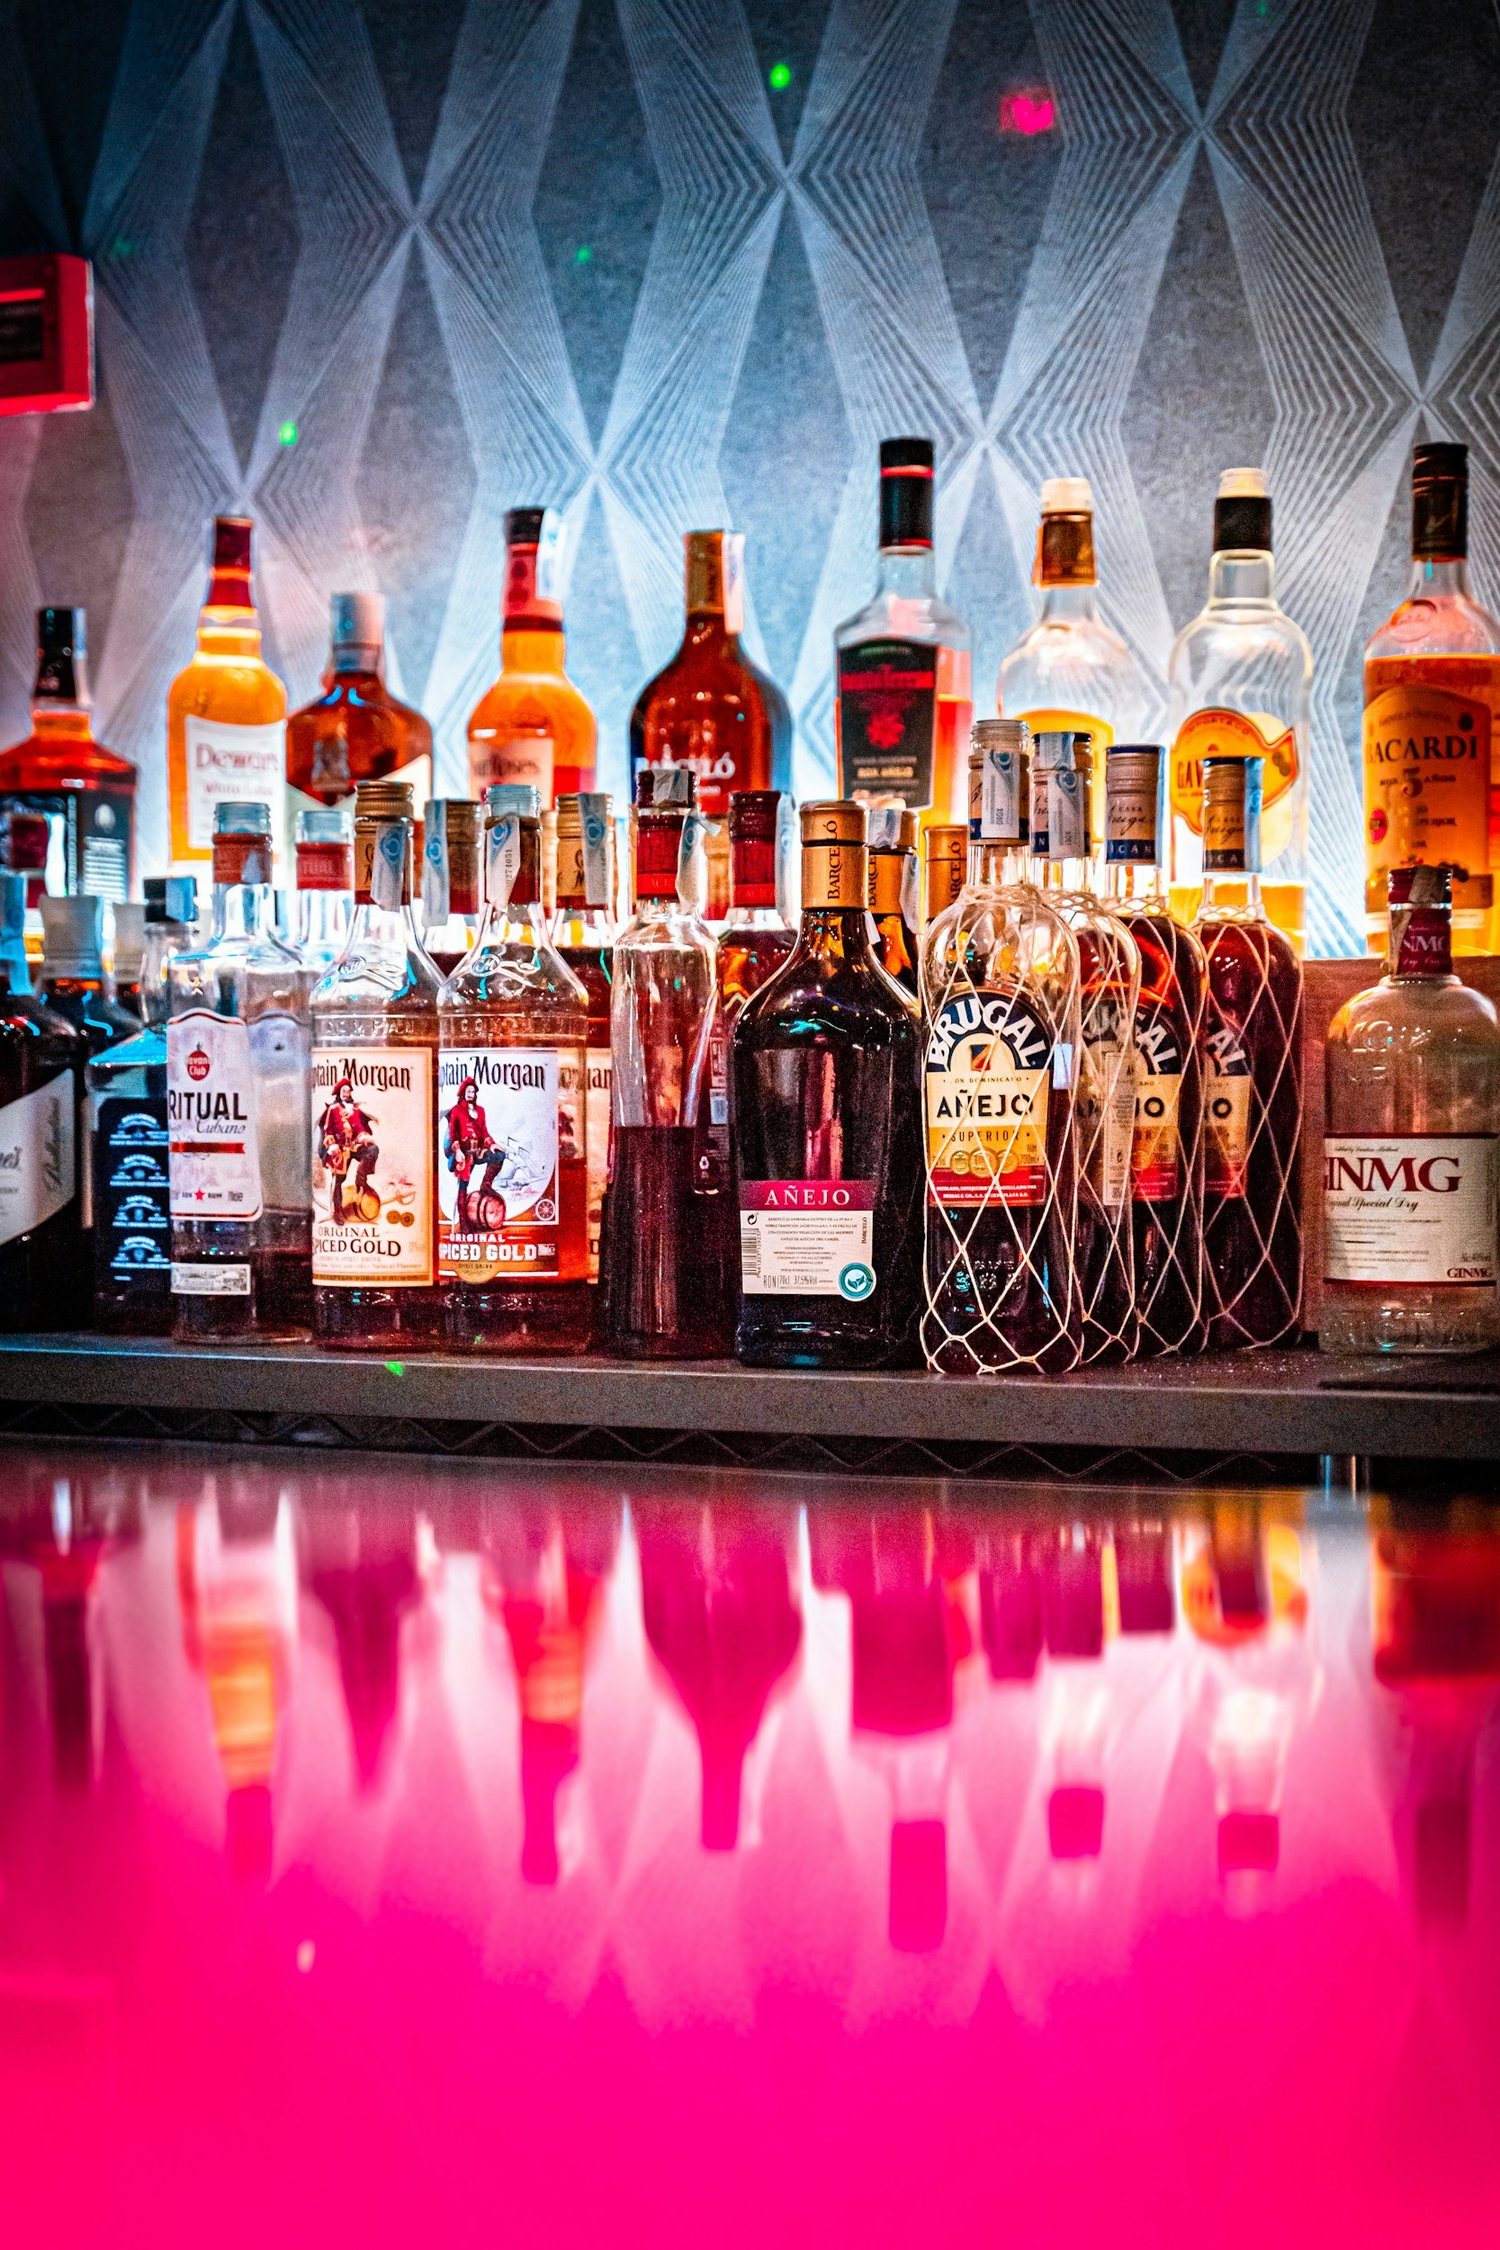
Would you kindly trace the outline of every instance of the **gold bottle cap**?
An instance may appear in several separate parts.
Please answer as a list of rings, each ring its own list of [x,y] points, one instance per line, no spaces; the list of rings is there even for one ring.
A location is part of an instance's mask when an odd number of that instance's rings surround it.
[[[864,804],[851,799],[808,802],[800,808],[801,836],[804,847],[839,843],[865,845],[867,841],[867,811]]]
[[[1122,745],[1109,748],[1106,763],[1106,827],[1107,859],[1112,863],[1155,864],[1158,846],[1158,801],[1163,750],[1158,745]]]
[[[410,784],[384,779],[360,782],[356,787],[355,816],[359,822],[374,821],[413,820],[415,815],[413,788]]]

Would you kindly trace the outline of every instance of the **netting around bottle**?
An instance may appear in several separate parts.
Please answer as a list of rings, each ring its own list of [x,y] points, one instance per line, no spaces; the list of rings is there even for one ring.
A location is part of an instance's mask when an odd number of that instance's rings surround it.
[[[1246,1192],[1236,1200],[1238,1223],[1232,1259],[1211,1250],[1212,1230],[1205,1243],[1205,1296],[1214,1348],[1256,1347],[1284,1341],[1299,1321],[1303,1257],[1300,1168],[1303,1115],[1301,1056],[1302,977],[1299,964],[1280,955],[1277,933],[1258,919],[1234,917],[1197,924],[1208,965],[1208,1043],[1227,1028],[1235,1034],[1249,1063],[1250,1084],[1245,1149]],[[1248,987],[1239,995],[1235,1022],[1227,1026],[1213,999],[1216,955],[1234,944],[1253,965]],[[1205,1194],[1205,1213],[1211,1229],[1214,1197]]]
[[[1205,1024],[1207,1005],[1206,961],[1195,933],[1164,915],[1154,924],[1171,950],[1175,983],[1186,1004],[1186,1036],[1179,1060],[1184,1081],[1177,1108],[1178,1194],[1150,1207],[1157,1229],[1158,1256],[1148,1272],[1138,1261],[1135,1276],[1139,1354],[1148,1357],[1203,1349],[1206,1311],[1202,1243],[1204,1166]]]
[[[1077,1109],[1079,1197],[1077,1264],[1082,1316],[1081,1365],[1134,1357],[1139,1332],[1135,1301],[1131,1180],[1136,1078],[1135,1027],[1141,977],[1140,951],[1121,920],[1090,895],[1069,894],[1062,905],[1079,940],[1083,964]]]

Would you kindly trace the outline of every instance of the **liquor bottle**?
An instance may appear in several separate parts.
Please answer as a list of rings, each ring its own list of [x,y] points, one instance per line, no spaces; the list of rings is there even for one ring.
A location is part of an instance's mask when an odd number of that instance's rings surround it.
[[[112,938],[109,966],[116,1001],[139,1022],[145,1021],[141,981],[146,929],[144,901],[120,900],[112,908]]]
[[[117,1001],[103,961],[103,899],[81,893],[66,897],[48,895],[41,901],[44,947],[39,991],[43,1003],[68,1020],[82,1034],[92,1055],[139,1030],[139,1020]]]
[[[588,1279],[585,1101],[586,993],[557,954],[547,933],[540,882],[541,811],[533,787],[511,784],[487,792],[486,906],[470,952],[442,989],[439,1001],[437,1157],[439,1278],[444,1290],[445,1338],[453,1348],[486,1352],[582,1351],[592,1338],[593,1294]]]
[[[967,823],[935,823],[926,830],[924,841],[925,863],[925,906],[924,929],[955,902],[967,878],[969,835]],[[920,946],[918,960],[920,983]]]
[[[1135,1105],[1135,1020],[1141,980],[1140,952],[1125,924],[1095,897],[1091,880],[1093,752],[1087,735],[1056,731],[1034,736],[1037,760],[1032,779],[1046,790],[1047,850],[1044,864],[1047,892],[1074,932],[1079,951],[1080,1035],[1077,1100],[1078,1172],[1075,1264],[1082,1301],[1082,1364],[1108,1364],[1134,1355],[1138,1336],[1133,1267],[1133,1222],[1130,1187]]]
[[[0,1327],[11,1333],[80,1326],[86,1317],[89,1278],[78,1191],[80,1120],[84,1065],[90,1051],[81,1030],[30,992],[23,947],[0,963]],[[0,876],[0,903],[12,945],[26,906],[27,877],[9,871]]]
[[[339,957],[346,941],[353,908],[353,860],[349,813],[342,807],[311,806],[298,809],[295,820],[295,919],[292,943],[303,966],[315,980]]]
[[[1034,736],[1044,731],[1082,732],[1088,737],[1099,774],[1108,748],[1116,739],[1133,740],[1139,735],[1146,714],[1148,688],[1140,663],[1126,641],[1099,617],[1093,526],[1093,497],[1087,478],[1061,477],[1044,481],[1033,582],[1041,591],[1040,613],[1002,660],[997,687],[997,711],[1025,721]],[[1102,818],[1102,796],[1095,796],[1095,815]],[[1093,839],[1102,845],[1102,830]]]
[[[561,585],[563,525],[556,510],[525,506],[506,513],[506,572],[503,602],[500,675],[472,712],[467,727],[470,793],[477,799],[493,784],[530,784],[545,805],[560,793],[590,789],[593,779],[597,730],[593,712],[566,674]]]
[[[1260,756],[1264,767],[1263,897],[1269,918],[1304,951],[1308,824],[1308,770],[1312,657],[1306,636],[1276,603],[1272,546],[1272,507],[1260,469],[1224,471],[1214,512],[1214,547],[1206,606],[1177,637],[1169,661],[1170,797],[1172,815],[1171,904],[1181,921],[1192,921],[1201,895],[1203,862],[1203,765],[1209,757]]]
[[[886,439],[880,444],[879,567],[876,592],[868,606],[836,628],[836,725],[839,786],[845,797],[891,794],[940,822],[962,819],[966,810],[965,752],[972,709],[971,664],[967,627],[936,595],[933,546],[934,446],[927,438]]]
[[[716,999],[716,947],[695,906],[685,868],[691,857],[695,778],[687,768],[647,768],[638,781],[635,844],[635,912],[614,942],[612,998],[612,1146],[610,1184],[605,1200],[601,1270],[610,1345],[626,1357],[710,1358],[728,1353],[733,1338],[732,1188],[708,1129],[710,1054]]]
[[[1453,869],[1452,948],[1459,955],[1492,951],[1492,775],[1500,756],[1500,622],[1474,602],[1467,581],[1468,449],[1459,444],[1433,443],[1415,447],[1412,475],[1412,577],[1407,595],[1365,649],[1363,743],[1367,945],[1376,954],[1386,945],[1386,871],[1416,863],[1447,864]]]
[[[970,874],[957,901],[928,926],[922,950],[922,993],[928,1027],[925,1066],[927,1212],[923,1344],[929,1366],[948,1372],[996,1372],[1033,1367],[1056,1372],[1076,1365],[1082,1345],[1081,1298],[1073,1259],[1078,1217],[1076,1062],[1081,1037],[1079,942],[1056,904],[1028,881],[1027,730],[1016,722],[976,722],[971,757]]]
[[[1329,1350],[1443,1352],[1483,1349],[1500,1340],[1497,1280],[1497,1193],[1500,1189],[1500,1039],[1494,1006],[1452,974],[1448,868],[1417,865],[1389,869],[1390,943],[1387,971],[1378,983],[1346,1003],[1332,1022],[1326,1047],[1325,1282],[1319,1342]]]
[[[1260,898],[1258,846],[1262,760],[1232,753],[1203,761],[1203,904],[1195,926],[1206,957],[1208,999],[1204,1233],[1205,1283],[1210,1348],[1273,1344],[1297,1337],[1302,1277],[1299,1168],[1302,1121],[1301,1051],[1303,984],[1300,961],[1289,937],[1265,920]]]
[[[194,941],[197,887],[192,877],[147,879],[145,940],[141,978],[144,1029],[96,1056],[87,1066],[88,1167],[92,1185],[94,1255],[92,1300],[94,1326],[105,1333],[167,1336],[173,1325],[167,1062],[168,963]]]
[[[211,571],[207,601],[200,613],[195,656],[173,681],[168,694],[169,847],[173,873],[192,873],[214,857],[216,806],[221,802],[263,801],[271,812],[274,861],[283,861],[286,767],[285,726],[287,699],[283,683],[262,658],[260,627],[251,585],[251,521],[244,517],[215,518]]]
[[[920,1019],[912,999],[884,973],[871,942],[865,807],[843,800],[802,807],[802,916],[796,945],[784,968],[746,1004],[734,1029],[732,1055],[740,1221],[740,1307],[735,1349],[744,1364],[777,1367],[894,1367],[914,1359],[920,1260]]]
[[[479,920],[481,905],[480,862],[480,807],[471,799],[428,800],[424,810],[421,909],[423,946],[443,979],[449,977],[468,954]]]
[[[291,814],[319,805],[329,807],[347,803],[363,780],[387,780],[412,786],[415,804],[424,805],[431,793],[433,778],[432,730],[427,718],[392,695],[384,676],[384,597],[376,592],[336,593],[331,597],[331,649],[321,695],[289,717],[286,727],[286,783]]]
[[[388,1352],[439,1340],[443,1305],[436,1283],[435,1200],[437,1000],[441,980],[420,943],[412,913],[413,801],[409,784],[374,780],[358,786],[355,809],[355,911],[344,953],[314,986],[311,1107],[313,1335],[323,1346]]]
[[[205,944],[174,956],[168,967],[167,1074],[175,1336],[185,1342],[249,1335],[295,1336],[309,1327],[308,973],[270,926],[272,808],[263,802],[220,801],[216,806],[212,932]]]
[[[710,1070],[710,1125],[720,1144],[725,1177],[731,1176],[736,1142],[733,1123],[732,1039],[735,1025],[750,996],[778,972],[792,953],[797,935],[781,911],[777,893],[777,853],[783,796],[779,790],[733,792],[730,799],[728,824],[731,860],[728,920],[717,941],[718,1006],[715,1013]]]
[[[917,815],[909,809],[890,802],[869,807],[870,912],[874,922],[877,957],[889,976],[915,998],[918,988],[919,868],[917,854]]]
[[[4,869],[0,874],[0,980],[10,991],[24,995],[32,991],[31,963],[27,943],[29,878],[23,873]]]
[[[1110,905],[1133,937],[1141,959],[1141,985],[1135,1025],[1134,1119],[1130,1165],[1138,1351],[1143,1355],[1201,1350],[1206,1337],[1203,1272],[1205,958],[1199,941],[1170,913],[1160,863],[1158,812],[1163,751],[1156,745],[1116,744],[1107,752],[1106,881]]]
[[[670,661],[641,691],[630,717],[631,782],[644,766],[684,766],[696,776],[698,809],[715,823],[727,814],[732,793],[789,787],[793,728],[789,708],[778,686],[748,658],[740,642],[744,623],[743,534],[714,529],[685,534],[686,618],[683,640]],[[721,919],[727,894],[727,849],[720,856],[720,881],[711,873],[710,919]]]
[[[45,607],[37,612],[37,662],[31,710],[32,732],[27,738],[0,752],[0,816],[23,812],[47,821],[46,889],[59,893],[89,893],[115,902],[127,898],[134,884],[135,766],[93,738],[87,673],[85,612],[81,608]]]
[[[611,797],[600,793],[567,793],[557,804],[557,893],[553,939],[560,957],[585,991],[587,1002],[585,1130],[588,1198],[588,1278],[593,1284],[599,1281],[604,1198],[609,1177],[612,1087],[611,1012],[614,936],[614,832]]]

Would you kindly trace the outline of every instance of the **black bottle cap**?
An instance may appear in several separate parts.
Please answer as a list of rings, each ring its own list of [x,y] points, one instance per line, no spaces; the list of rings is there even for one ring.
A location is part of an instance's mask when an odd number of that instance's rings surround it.
[[[34,693],[38,699],[71,703],[81,700],[81,686],[86,649],[86,613],[82,608],[47,606],[37,611],[37,664]]]
[[[897,437],[880,442],[880,547],[927,546],[932,545],[935,448],[931,440],[919,437]]]
[[[1464,559],[1467,551],[1468,447],[1459,443],[1431,442],[1414,448],[1412,475],[1412,559]]]
[[[505,534],[507,546],[538,546],[542,536],[545,508],[536,506],[526,506],[509,509],[505,516]]]
[[[1233,470],[1223,473],[1214,511],[1214,552],[1243,551],[1269,552],[1272,548],[1272,503],[1258,470]]]

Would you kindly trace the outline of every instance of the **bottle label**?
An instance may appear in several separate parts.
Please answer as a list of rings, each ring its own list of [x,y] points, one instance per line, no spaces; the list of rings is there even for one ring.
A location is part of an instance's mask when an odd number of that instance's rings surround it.
[[[265,803],[270,810],[274,854],[279,861],[285,851],[286,782],[285,727],[283,720],[255,725],[228,724],[191,714],[185,720],[188,843],[191,851],[209,853],[213,848],[216,807],[223,802]]]
[[[1046,791],[1047,854],[1054,861],[1087,857],[1089,847],[1085,784],[1086,776],[1078,769],[1048,768],[1043,775]]]
[[[974,840],[1019,841],[1021,829],[1022,760],[1014,750],[986,747],[980,768],[971,768],[969,780],[969,837]]]
[[[1494,1288],[1496,1277],[1497,1188],[1500,1184],[1500,1140],[1493,1136],[1392,1136],[1324,1137],[1325,1276],[1330,1282],[1381,1287],[1438,1285]]]
[[[440,1276],[480,1284],[502,1275],[535,1282],[559,1279],[562,1266],[560,1158],[585,1154],[581,1050],[496,1046],[440,1050],[437,1131]]]
[[[537,788],[543,806],[552,804],[555,754],[555,740],[550,731],[516,728],[503,735],[469,737],[470,791],[482,801],[486,788],[496,785],[530,785]]]
[[[838,651],[838,729],[840,789],[842,795],[893,793],[914,809],[929,806],[933,799],[938,653],[934,646],[882,638]]]
[[[450,868],[449,845],[445,817],[426,821],[424,828],[421,876],[422,918],[424,931],[439,927],[448,920],[450,911]]]
[[[173,1295],[249,1298],[252,1292],[252,1270],[249,1261],[216,1260],[199,1262],[172,1262],[170,1269],[170,1288]]]
[[[1229,1198],[1241,1198],[1246,1194],[1250,1129],[1252,1082],[1247,1058],[1229,1027],[1221,1026],[1210,1032],[1207,1040],[1209,1067],[1205,1092],[1205,1189],[1208,1194]]]
[[[248,1222],[260,1217],[263,1205],[258,1148],[256,1097],[249,1028],[245,1021],[198,1008],[171,1019],[167,1026],[167,1100],[171,1215],[173,1219]]]
[[[1048,1033],[1022,996],[967,993],[943,1003],[930,1028],[925,1068],[928,1199],[935,1206],[962,1208],[1000,1202],[1011,1205],[1040,1205],[1047,1195],[1048,1088],[1055,1054]]]
[[[802,910],[857,908],[867,906],[869,894],[868,853],[865,845],[853,839],[838,839],[803,843],[801,861]]]
[[[99,1251],[113,1282],[146,1297],[164,1295],[171,1284],[168,1104],[164,1096],[101,1096],[94,1100],[92,1141],[94,1223],[99,1232]]]
[[[0,810],[34,815],[47,823],[48,839],[44,882],[47,890],[58,895],[94,894],[115,903],[130,897],[133,856],[134,796],[130,791],[95,789],[53,791],[22,789],[0,795]]]
[[[353,892],[353,860],[351,843],[339,841],[300,841],[295,845],[296,888],[301,891]]]
[[[603,792],[585,792],[579,796],[581,837],[580,851],[579,887],[587,907],[609,909],[613,908],[609,796]]]
[[[584,1114],[587,1162],[589,1280],[598,1281],[602,1235],[602,1208],[609,1175],[612,1092],[612,1055],[610,1047],[590,1048],[585,1051],[587,1082]]]
[[[741,1181],[739,1193],[742,1293],[836,1296],[854,1304],[868,1300],[878,1285],[873,1261],[874,1183],[867,1181]]]
[[[423,1045],[312,1049],[312,1276],[315,1287],[429,1287],[434,1280],[433,1211],[433,1056]]]
[[[1264,760],[1262,780],[1262,862],[1267,865],[1284,850],[1291,837],[1290,810],[1279,821],[1270,818],[1273,809],[1289,798],[1302,770],[1295,729],[1270,714],[1248,715],[1222,707],[1207,707],[1190,714],[1181,725],[1171,751],[1169,789],[1173,812],[1195,836],[1202,837],[1204,828],[1203,762],[1210,757],[1259,756]]]
[[[1417,680],[1378,691],[1365,706],[1363,722],[1364,798],[1368,868],[1373,871],[1414,863],[1448,863],[1470,876],[1484,874],[1490,863],[1492,709],[1484,693],[1470,697]]]
[[[1110,759],[1106,776],[1106,860],[1111,864],[1155,865],[1158,851],[1157,804],[1159,775],[1157,754],[1153,751],[1135,752],[1123,751]]]
[[[1028,727],[1033,737],[1044,732],[1065,732],[1086,734],[1089,738],[1095,772],[1102,772],[1106,754],[1115,739],[1114,729],[1108,722],[1096,715],[1079,711],[1055,709],[1038,709],[1024,712],[1017,715]]]
[[[77,1185],[76,1128],[76,1090],[71,1072],[62,1072],[0,1109],[0,1245],[32,1232],[73,1200]]]
[[[1079,1091],[1080,1128],[1088,1154],[1089,1177],[1103,1207],[1117,1211],[1128,1199],[1131,1179],[1135,1104],[1135,1059],[1118,1041],[1118,1012],[1111,1006],[1108,1011],[1115,1020],[1083,1041]],[[1095,1014],[1104,1012],[1103,1002],[1096,1004]]]
[[[1137,1202],[1174,1202],[1181,1192],[1180,1101],[1184,1061],[1172,1022],[1163,1014],[1143,1014],[1137,1019],[1134,1118],[1131,1157],[1131,1194]]]

